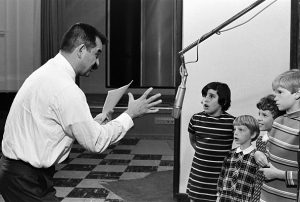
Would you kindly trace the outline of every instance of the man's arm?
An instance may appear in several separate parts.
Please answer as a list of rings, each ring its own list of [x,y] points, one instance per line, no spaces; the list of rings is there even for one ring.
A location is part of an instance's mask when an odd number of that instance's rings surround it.
[[[64,132],[68,135],[75,137],[80,144],[87,149],[94,152],[102,152],[111,144],[120,140],[133,125],[133,120],[131,119],[150,113],[154,113],[159,110],[153,108],[163,101],[157,99],[162,95],[158,93],[148,98],[147,97],[153,89],[149,88],[140,98],[134,100],[132,94],[129,92],[129,101],[127,110],[119,116],[103,125],[101,124],[103,121],[101,117],[92,118],[87,102],[83,93],[79,92],[75,93],[65,93],[60,97],[64,97],[65,102],[62,103],[58,111]]]

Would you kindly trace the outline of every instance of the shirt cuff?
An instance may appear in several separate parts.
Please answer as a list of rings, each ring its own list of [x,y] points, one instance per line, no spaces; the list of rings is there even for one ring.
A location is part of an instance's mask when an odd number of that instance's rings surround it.
[[[125,130],[127,131],[132,127],[133,127],[134,124],[132,118],[126,113],[122,113],[122,114],[118,116],[115,120],[116,120],[121,123],[122,123],[122,126],[123,124]]]
[[[294,186],[298,184],[296,183],[295,183],[294,179],[296,179],[296,176],[292,176],[297,174],[295,173],[297,172],[290,171],[286,171],[286,185],[289,186]]]

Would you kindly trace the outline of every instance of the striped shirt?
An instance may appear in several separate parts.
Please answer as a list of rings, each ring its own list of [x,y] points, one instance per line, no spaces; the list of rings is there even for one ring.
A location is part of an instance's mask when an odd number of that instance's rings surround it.
[[[233,124],[234,117],[226,112],[217,117],[210,116],[204,112],[201,112],[193,115],[189,123],[188,132],[196,136],[196,148],[193,160],[190,174],[187,189],[187,193],[189,198],[200,201],[216,201],[217,186],[217,182],[221,169],[224,158],[231,149],[233,140]]]
[[[297,154],[299,138],[300,115],[300,111],[294,113],[285,115],[277,118],[273,123],[273,127],[270,133],[270,138],[267,146],[269,151],[270,161],[276,168],[286,171],[286,180],[276,180],[268,181],[263,184],[261,195],[261,201],[272,202],[278,201],[283,202],[288,202],[295,201],[297,197],[297,179],[298,171]]]

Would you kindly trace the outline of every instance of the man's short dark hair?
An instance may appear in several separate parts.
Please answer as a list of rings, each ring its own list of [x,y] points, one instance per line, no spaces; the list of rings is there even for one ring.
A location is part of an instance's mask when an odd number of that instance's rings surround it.
[[[94,27],[90,25],[83,23],[76,23],[70,27],[64,35],[61,44],[60,49],[63,51],[71,53],[75,48],[81,44],[83,44],[87,47],[88,51],[96,46],[96,37],[100,38],[101,41],[103,45],[107,44],[107,39],[104,34],[100,32]]]
[[[230,89],[227,84],[219,82],[210,82],[212,83],[208,83],[202,90],[202,96],[206,96],[209,89],[211,89],[217,91],[217,95],[219,96],[218,102],[221,106],[223,111],[227,111],[229,108],[231,104],[231,93]]]

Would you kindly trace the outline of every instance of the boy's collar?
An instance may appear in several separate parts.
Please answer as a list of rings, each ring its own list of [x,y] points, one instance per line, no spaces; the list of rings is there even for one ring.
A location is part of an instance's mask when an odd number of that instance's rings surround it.
[[[283,115],[290,118],[299,118],[300,116],[300,110],[298,111],[297,111]]]
[[[254,150],[255,149],[253,145],[250,145],[247,149],[241,150],[240,146],[236,149],[236,153],[238,153],[243,152],[244,156],[246,154],[248,154]]]

